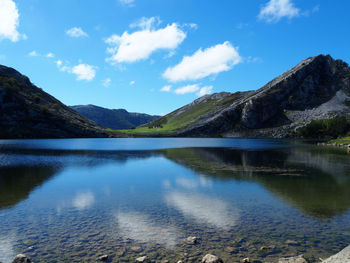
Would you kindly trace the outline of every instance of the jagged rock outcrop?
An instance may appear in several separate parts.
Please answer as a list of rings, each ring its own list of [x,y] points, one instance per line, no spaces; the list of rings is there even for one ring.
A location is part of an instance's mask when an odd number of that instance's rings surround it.
[[[0,65],[0,138],[62,138],[85,137],[107,137],[108,135],[102,127],[80,115],[53,97],[31,83],[28,77],[24,76],[14,69]]]
[[[259,136],[284,137],[293,136],[297,128],[304,125],[314,119],[321,119],[334,117],[340,115],[350,115],[350,69],[347,63],[340,60],[334,60],[330,55],[319,55],[304,60],[294,67],[271,81],[258,90],[254,91],[232,93],[220,93],[205,96],[182,108],[170,114],[183,114],[194,105],[205,103],[211,100],[220,101],[216,97],[221,96],[224,100],[230,98],[229,102],[223,106],[219,104],[215,109],[198,117],[185,127],[176,130],[175,135],[180,136],[213,136],[217,135],[230,136]]]
[[[157,119],[161,116],[143,114],[145,113],[137,113],[129,112],[124,109],[109,109],[93,105],[78,105],[76,106],[69,106],[74,110],[83,116],[95,122],[104,127],[114,129],[128,129],[142,125]]]

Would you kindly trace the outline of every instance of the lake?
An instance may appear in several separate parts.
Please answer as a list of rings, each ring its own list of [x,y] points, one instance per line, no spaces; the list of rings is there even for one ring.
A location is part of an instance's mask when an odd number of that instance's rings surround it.
[[[218,255],[226,262],[237,262],[246,257],[263,262],[276,262],[278,258],[303,254],[311,262],[335,254],[350,243],[350,155],[343,149],[323,147],[300,141],[284,140],[236,139],[149,138],[145,139],[72,139],[50,140],[0,140],[0,262],[9,262],[16,254],[24,253],[35,262],[95,262],[100,255],[109,254],[108,262],[134,262],[136,258],[145,255],[152,261],[159,262],[163,260],[197,262],[207,253]],[[197,243],[193,244],[186,241],[189,236],[198,237]]]

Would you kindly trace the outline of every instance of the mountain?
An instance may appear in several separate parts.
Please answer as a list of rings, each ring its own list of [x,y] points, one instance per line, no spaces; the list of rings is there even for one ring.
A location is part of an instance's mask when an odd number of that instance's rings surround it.
[[[83,116],[107,128],[116,129],[129,129],[133,127],[139,126],[155,120],[161,116],[154,116],[146,114],[140,113],[133,113],[129,112],[124,109],[109,109],[92,105],[80,105],[76,106],[69,106]]]
[[[298,128],[304,126],[314,119],[324,119],[342,115],[350,116],[350,69],[347,63],[340,60],[334,60],[330,55],[319,55],[314,57],[307,58],[291,69],[274,79],[258,90],[232,93],[224,92],[204,96],[181,108],[176,110],[149,124],[140,127],[133,131],[128,131],[136,135],[163,136],[193,136],[256,137],[284,137],[295,136]]]
[[[85,137],[107,137],[108,135],[102,127],[80,115],[53,97],[31,83],[29,78],[16,71],[15,69],[0,65],[0,138],[62,138]]]

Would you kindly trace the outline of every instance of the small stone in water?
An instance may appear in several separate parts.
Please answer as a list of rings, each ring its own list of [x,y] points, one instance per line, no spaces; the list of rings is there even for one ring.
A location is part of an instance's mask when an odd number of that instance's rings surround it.
[[[298,255],[300,256],[285,258],[280,258],[278,262],[279,263],[306,263],[308,262],[304,259],[303,255]]]
[[[193,236],[190,236],[186,239],[187,243],[193,244],[196,244],[198,240],[197,237]]]
[[[139,252],[143,249],[142,248],[138,246],[135,246],[131,247],[131,250],[135,252]]]
[[[275,246],[264,246],[260,247],[260,249],[261,251],[272,250],[276,248]]]
[[[108,255],[102,255],[104,256],[100,256],[99,259],[101,261],[106,261],[108,259]]]
[[[287,240],[285,243],[288,245],[294,246],[298,246],[301,244],[299,242],[291,240]]]
[[[146,261],[147,260],[147,256],[143,256],[138,258],[137,257],[136,261],[142,263]]]
[[[214,255],[208,254],[203,257],[201,262],[204,263],[223,263],[223,260],[220,258]]]
[[[243,258],[245,259],[241,260],[242,263],[251,263],[250,258]]]

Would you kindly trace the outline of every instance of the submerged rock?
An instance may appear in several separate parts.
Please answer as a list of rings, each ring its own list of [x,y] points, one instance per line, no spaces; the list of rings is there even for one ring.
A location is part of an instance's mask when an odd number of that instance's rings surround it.
[[[32,262],[26,255],[22,254],[18,254],[14,259],[12,262],[13,263],[32,263]]]
[[[223,263],[223,260],[220,258],[214,255],[208,254],[203,257],[201,262],[204,263]]]
[[[198,242],[198,238],[194,236],[189,236],[186,240],[187,243],[192,244],[196,244]]]
[[[138,262],[142,263],[147,261],[147,256],[141,256],[143,257],[139,257],[135,260]]]
[[[109,256],[107,255],[103,255],[99,257],[99,260],[102,261],[106,261],[107,260]]]
[[[287,245],[294,246],[300,246],[300,243],[296,241],[292,240],[288,240],[285,242]]]
[[[298,255],[300,256],[285,258],[280,258],[278,262],[279,263],[307,263],[307,262],[303,256],[304,255]],[[344,261],[343,263],[345,263]]]

